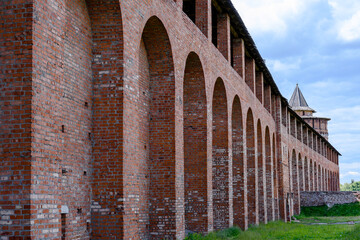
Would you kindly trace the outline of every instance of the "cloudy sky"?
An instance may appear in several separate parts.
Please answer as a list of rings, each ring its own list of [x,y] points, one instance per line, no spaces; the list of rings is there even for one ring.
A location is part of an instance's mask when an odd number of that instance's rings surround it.
[[[283,96],[289,99],[297,82],[310,107],[317,111],[316,116],[328,117],[332,119],[329,123],[329,140],[342,154],[340,161],[341,184],[352,180],[360,181],[360,0],[232,0],[249,31],[274,78]]]

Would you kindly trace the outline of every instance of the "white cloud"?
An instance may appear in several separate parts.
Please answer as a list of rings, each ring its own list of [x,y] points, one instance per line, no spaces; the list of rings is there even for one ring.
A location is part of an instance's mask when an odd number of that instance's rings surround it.
[[[344,155],[340,158],[346,161],[356,161],[359,159],[354,159],[354,156],[360,155],[360,123],[358,119],[360,118],[360,105],[355,106],[342,108],[335,108],[329,111],[316,113],[316,115],[329,117],[332,119],[329,123],[329,136],[330,142]],[[360,163],[356,162],[348,169],[346,169],[346,165],[340,165],[341,171],[351,170],[351,167],[356,166],[360,171]],[[335,102],[330,103],[330,106],[337,104],[335,99]]]
[[[338,38],[346,42],[352,42],[350,41],[360,40],[360,2],[357,0],[329,0],[328,2],[332,9],[332,16],[335,22],[335,26]]]
[[[360,171],[360,162],[344,163],[340,162],[339,165],[340,165],[340,169],[344,172],[355,172],[353,171],[359,169]]]
[[[301,60],[302,59],[288,59],[283,61],[277,60],[270,60],[272,59],[266,61],[266,62],[270,69],[276,72],[286,72],[295,70],[300,68]]]
[[[360,176],[360,173],[359,172],[349,171],[349,172],[342,174],[340,174],[340,178],[351,177],[356,177]]]
[[[234,0],[233,2],[240,15],[249,29],[252,34],[268,32],[274,33],[278,36],[283,36],[287,31],[290,20],[294,20],[302,13],[306,10],[310,3],[318,1],[316,0],[275,0],[271,1],[265,0]]]

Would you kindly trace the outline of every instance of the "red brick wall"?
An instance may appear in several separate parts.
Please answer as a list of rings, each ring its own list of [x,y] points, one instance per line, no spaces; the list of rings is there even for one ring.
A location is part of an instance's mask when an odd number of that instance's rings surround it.
[[[30,199],[31,177],[31,130],[32,62],[32,38],[33,34],[32,29],[33,6],[32,1],[18,1],[2,0],[0,6],[0,120],[0,238],[4,238],[16,236],[20,239],[24,239],[30,237]]]
[[[269,128],[267,127],[266,126],[265,135],[265,156],[264,154],[265,160],[265,181],[266,185],[265,190],[265,196],[267,207],[265,210],[267,211],[267,221],[271,221],[274,220],[275,214],[274,205],[275,201],[273,200],[275,196],[274,195],[274,184],[273,173],[275,168],[273,165],[272,157],[272,153]]]
[[[260,118],[257,123],[257,163],[258,183],[258,196],[259,222],[265,222],[266,216],[266,204],[265,200],[266,188],[266,183],[264,177],[264,173],[265,173],[264,169],[265,165],[264,166],[263,143],[262,128],[260,120]]]
[[[90,21],[85,1],[56,0],[48,1],[37,0],[34,5],[33,50],[33,66],[32,84],[33,88],[32,111],[33,124],[32,129],[32,207],[32,233],[37,239],[44,238],[60,238],[62,224],[60,220],[61,206],[67,206],[69,211],[66,215],[66,238],[76,238],[89,239],[89,231],[85,228],[90,220],[90,205],[91,193],[90,182],[92,171],[91,165],[92,147],[91,141],[92,125],[92,71],[91,67],[92,55],[92,41]]]
[[[207,187],[203,187],[207,185],[207,114],[205,84],[204,74],[199,57],[194,53],[190,53],[187,59],[186,64],[184,80],[184,168],[184,182],[185,204],[185,229],[197,232],[206,232],[208,228],[208,207],[206,203],[207,199]]]
[[[91,237],[97,239],[106,238],[114,236],[122,238],[123,234],[124,195],[123,191],[123,79],[123,37],[122,14],[118,1],[87,0],[86,2],[91,22],[92,35],[93,43],[92,48],[93,108],[92,136],[93,144],[92,209],[91,217],[92,225]]]
[[[213,197],[214,219],[214,229],[218,230],[229,227],[229,168],[228,143],[227,102],[225,86],[222,80],[218,79],[215,84],[213,99],[213,110],[212,108],[213,116],[213,145],[212,149],[213,153],[212,157],[213,173]]]
[[[247,191],[248,213],[248,224],[254,224],[258,223],[258,197],[257,190],[258,192],[257,173],[256,159],[255,140],[255,130],[253,114],[250,108],[246,118],[246,147],[247,169]]]
[[[220,229],[236,224],[246,229],[249,223],[281,218],[289,220],[289,199],[299,186],[299,167],[293,168],[291,153],[308,159],[317,166],[309,169],[316,174],[316,181],[309,181],[314,186],[320,183],[319,165],[325,173],[333,172],[334,190],[338,190],[338,154],[330,151],[326,156],[319,154],[321,141],[323,151],[329,148],[323,139],[310,132],[310,141],[318,147],[308,146],[303,136],[306,128],[294,117],[264,74],[259,71],[259,66],[244,40],[234,36],[231,42],[229,29],[232,23],[228,16],[222,19],[226,29],[217,29],[218,50],[211,41],[211,21],[210,0],[197,1],[195,24],[182,11],[182,1],[50,0],[37,0],[28,5],[18,1],[4,1],[1,14],[6,31],[0,31],[0,72],[1,76],[0,109],[0,154],[5,161],[0,161],[0,212],[1,230],[9,236],[26,237],[31,233],[34,239],[59,239],[65,233],[65,238],[94,239],[184,238],[185,229],[204,232]],[[326,174],[322,174],[322,183],[326,185]],[[61,208],[70,211],[62,214]],[[303,172],[303,182],[308,182]],[[229,56],[232,44],[232,60]]]
[[[236,96],[233,103],[232,112],[232,141],[233,163],[233,170],[232,172],[233,176],[232,180],[233,184],[233,208],[234,224],[239,226],[243,228],[247,228],[246,213],[247,208],[246,207],[247,198],[246,197],[246,184],[244,180],[246,177],[246,161],[244,161],[244,133],[242,111],[241,104],[238,96]]]

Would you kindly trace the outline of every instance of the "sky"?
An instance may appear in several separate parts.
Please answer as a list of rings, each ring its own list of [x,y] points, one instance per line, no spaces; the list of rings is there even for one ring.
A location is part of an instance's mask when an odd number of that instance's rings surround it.
[[[290,99],[297,83],[309,106],[318,112],[313,115],[332,118],[329,124],[329,141],[342,155],[339,160],[340,168],[340,183],[360,181],[360,0],[232,0],[247,28],[282,94],[285,98]]]

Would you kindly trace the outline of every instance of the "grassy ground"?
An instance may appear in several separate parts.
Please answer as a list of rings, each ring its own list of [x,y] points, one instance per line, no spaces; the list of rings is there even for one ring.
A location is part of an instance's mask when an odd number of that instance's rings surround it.
[[[262,224],[256,227],[250,227],[246,232],[234,227],[223,231],[210,233],[209,235],[203,236],[196,234],[190,235],[186,240],[199,240],[242,239],[246,240],[273,239],[293,240],[306,239],[320,240],[325,239],[344,239],[353,240],[360,239],[360,225],[305,225],[297,223],[272,222],[266,225]]]
[[[322,223],[327,223],[329,224],[343,222],[356,222],[360,221],[360,216],[339,217],[301,217],[297,216],[297,219],[301,221],[302,224]]]
[[[301,210],[301,214],[295,217],[303,223],[332,223],[341,222],[360,221],[360,203],[350,203],[352,204],[334,205],[331,209],[326,206],[312,207],[303,207]]]
[[[330,224],[318,225],[308,225],[312,223],[330,223],[356,221],[360,221],[360,203],[355,204],[337,205],[329,209],[325,206],[308,208],[302,208],[302,214],[296,217],[301,221],[298,223],[285,223],[281,221],[271,222],[266,225],[262,224],[258,226],[252,226],[245,232],[238,228],[234,227],[218,232],[209,233],[206,237],[199,234],[192,234],[185,239],[190,240],[198,240],[243,239],[250,240],[254,239],[258,240],[263,239],[282,239],[287,240],[314,239],[337,239],[360,240],[360,224],[353,225],[349,224],[334,225]]]
[[[325,216],[329,217],[338,216],[360,216],[360,203],[356,201],[356,203],[345,204],[339,205],[335,205],[331,208],[326,207],[328,206],[308,207],[302,207],[300,217],[302,216],[306,217],[319,216]]]

